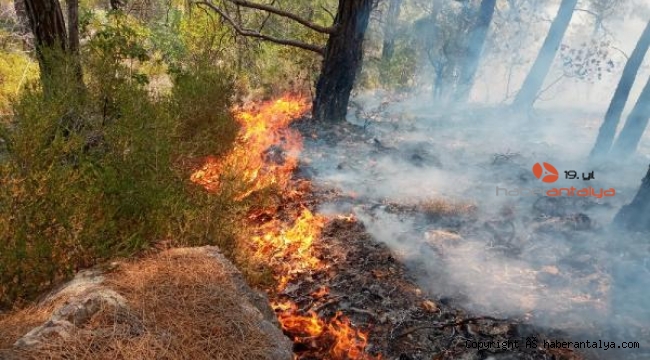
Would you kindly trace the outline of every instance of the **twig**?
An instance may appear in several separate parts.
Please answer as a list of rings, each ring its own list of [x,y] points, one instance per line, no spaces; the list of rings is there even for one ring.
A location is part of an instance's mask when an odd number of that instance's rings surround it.
[[[31,61],[28,61],[27,65],[26,65],[22,75],[21,79],[18,84],[16,89],[15,93],[17,96],[19,92],[26,77],[27,72],[32,63]]]
[[[350,307],[349,310],[353,312],[364,314],[372,317],[375,318],[377,317],[377,314],[371,311],[354,307]]]
[[[336,16],[328,9],[324,6],[321,5],[321,8],[328,14],[329,14],[332,19],[333,22],[336,18]]]
[[[536,100],[540,99],[542,95],[552,87],[555,85],[564,78],[567,76],[564,74],[563,74],[560,76],[545,88],[540,91],[537,95],[535,99]]]
[[[328,306],[336,303],[339,302],[340,298],[340,296],[337,296],[337,297],[329,299],[328,301],[312,309],[314,312],[318,312],[324,308]]]

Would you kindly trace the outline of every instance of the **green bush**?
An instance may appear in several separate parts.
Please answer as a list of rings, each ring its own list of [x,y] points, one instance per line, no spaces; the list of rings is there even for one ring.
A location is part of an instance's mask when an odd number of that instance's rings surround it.
[[[19,93],[19,91],[24,84],[35,79],[38,75],[38,65],[29,58],[26,54],[16,51],[0,49],[0,114],[5,115],[11,111],[11,102]],[[0,37],[4,36],[0,30]]]
[[[83,89],[73,86],[65,71],[57,72],[46,93],[36,84],[29,86],[14,106],[14,120],[0,128],[0,307],[32,298],[79,269],[116,256],[130,256],[150,246],[155,242],[171,240],[172,245],[193,245],[216,244],[231,252],[235,249],[235,227],[249,205],[234,201],[226,185],[220,195],[208,194],[201,188],[190,184],[187,169],[177,166],[180,160],[203,154],[222,154],[231,149],[238,127],[228,111],[232,88],[229,77],[216,71],[199,75],[189,71],[178,77],[174,91],[169,98],[152,98],[141,81],[123,67],[124,59],[114,54],[114,46],[93,49],[92,56],[84,59],[87,86]]]
[[[170,112],[179,118],[175,133],[179,136],[180,150],[183,154],[194,157],[201,157],[209,155],[217,156],[225,153],[230,150],[239,130],[237,123],[232,121],[230,111],[232,106],[233,82],[232,77],[222,71],[201,66],[190,72],[183,72],[175,76]]]

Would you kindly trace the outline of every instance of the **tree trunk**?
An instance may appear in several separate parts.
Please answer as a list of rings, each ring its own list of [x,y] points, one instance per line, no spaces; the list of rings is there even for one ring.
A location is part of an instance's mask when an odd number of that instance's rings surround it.
[[[109,0],[109,5],[111,10],[119,10],[123,8],[124,4],[125,3],[121,0]],[[191,10],[191,6],[189,6],[192,3],[188,1],[187,4],[188,4],[188,14]]]
[[[650,116],[650,79],[649,78],[636,103],[617,139],[612,149],[612,155],[618,158],[630,155],[635,151],[648,123]]]
[[[361,68],[363,53],[363,42],[374,0],[340,0],[335,21],[338,30],[329,36],[325,51],[321,72],[316,85],[316,94],[313,105],[313,116],[315,120],[336,122],[345,120],[350,96],[356,76]]]
[[[382,63],[386,63],[390,61],[394,53],[396,33],[397,27],[398,22],[401,11],[402,0],[390,0],[389,6],[385,21],[384,31],[384,35],[382,51]]]
[[[71,58],[75,79],[78,86],[79,90],[84,90],[83,75],[79,51],[80,47],[79,28],[79,0],[67,0],[68,12],[68,37],[69,51]]]
[[[478,16],[469,34],[467,41],[467,53],[461,65],[460,77],[457,90],[455,96],[457,102],[466,102],[474,82],[474,78],[480,62],[480,58],[487,36],[489,28],[494,12],[496,4],[496,0],[482,0]]]
[[[80,42],[79,37],[79,0],[67,0],[68,20],[68,38],[69,50],[72,55],[78,55]]]
[[[35,46],[41,72],[41,78],[46,81],[52,74],[53,66],[47,52],[50,51],[60,51],[65,52],[67,48],[67,40],[65,24],[60,4],[58,0],[25,0],[25,9],[28,16],[31,29],[35,39]]]
[[[590,157],[595,158],[599,157],[607,153],[611,148],[615,135],[617,127],[626,104],[632,87],[634,83],[639,69],[650,46],[650,21],[649,21],[634,50],[624,68],[622,75],[605,116],[603,123],[600,128],[596,142],[591,152]]]
[[[630,204],[623,206],[614,219],[614,225],[627,230],[634,231],[650,231],[650,168],[643,180],[638,192]]]
[[[571,20],[576,5],[578,0],[562,0],[558,13],[550,28],[549,32],[536,59],[521,88],[514,100],[512,106],[515,110],[524,111],[529,110],[533,105],[548,73],[549,72],[558,49]]]
[[[26,11],[25,4],[25,0],[14,0],[14,9],[16,14],[17,20],[19,26],[18,31],[22,34],[26,34],[29,30],[29,18]]]

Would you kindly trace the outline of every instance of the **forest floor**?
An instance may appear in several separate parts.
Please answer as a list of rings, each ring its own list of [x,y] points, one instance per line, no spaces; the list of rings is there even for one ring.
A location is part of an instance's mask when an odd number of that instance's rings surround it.
[[[351,217],[340,217],[328,222],[319,238],[314,242],[313,249],[317,257],[327,264],[325,270],[319,270],[297,278],[290,282],[285,290],[276,296],[280,299],[291,299],[306,313],[313,311],[321,318],[330,318],[340,311],[348,317],[356,328],[369,332],[369,339],[366,351],[386,359],[486,359],[491,355],[495,359],[583,359],[582,355],[571,350],[561,349],[541,349],[530,341],[542,342],[560,334],[546,334],[523,320],[491,317],[465,311],[451,298],[438,299],[428,294],[417,284],[412,274],[398,258],[390,248],[374,239],[361,222]],[[345,199],[333,189],[317,189],[314,193],[312,206],[317,207],[322,199]],[[294,349],[302,359],[319,359],[317,355],[309,355],[309,349],[303,349],[299,343]],[[325,295],[315,298],[312,294],[322,287],[329,289]],[[486,346],[493,341],[491,349],[478,349],[479,344]],[[508,348],[494,348],[497,343],[504,344]]]
[[[618,233],[607,226],[616,211],[633,196],[649,161],[641,156],[626,163],[590,163],[583,160],[597,128],[597,117],[585,113],[541,112],[527,122],[497,107],[439,111],[402,98],[371,98],[343,124],[318,124],[306,117],[290,126],[303,137],[299,143],[291,132],[259,133],[254,152],[244,146],[236,154],[247,160],[262,156],[264,164],[253,163],[265,179],[276,181],[284,170],[291,169],[291,178],[276,195],[281,199],[279,207],[256,212],[248,219],[260,232],[252,245],[272,269],[280,284],[267,292],[285,335],[291,338],[296,359],[437,359],[647,359],[650,353],[650,315],[646,307],[650,248],[642,235]],[[616,189],[616,197],[582,197],[514,196],[512,190],[570,186]],[[556,186],[542,183],[531,173],[533,163],[550,161],[561,173],[574,170],[579,174],[594,172],[595,179],[559,179]],[[640,349],[574,349],[552,346],[556,341],[639,342]],[[42,313],[20,329],[26,329],[48,317]],[[300,155],[290,153],[298,143],[302,144]],[[266,117],[250,117],[266,124]],[[209,296],[218,296],[218,284]],[[178,275],[194,272],[191,266]],[[162,325],[152,319],[152,328]]]
[[[636,279],[645,271],[644,252],[634,253],[643,243],[642,237],[629,234],[627,243],[611,243],[611,238],[620,236],[607,231],[606,226],[613,213],[633,195],[647,163],[622,179],[623,171],[610,164],[593,165],[599,182],[583,186],[616,188],[618,197],[525,197],[499,199],[494,187],[540,187],[530,169],[535,162],[550,161],[562,171],[579,163],[578,173],[592,165],[580,160],[580,139],[589,142],[594,129],[576,131],[580,136],[567,134],[557,138],[563,128],[554,122],[547,126],[529,126],[517,119],[503,119],[503,123],[523,126],[523,130],[494,129],[485,123],[506,117],[499,109],[482,109],[455,115],[423,113],[398,101],[379,103],[373,112],[357,112],[357,125],[346,123],[325,127],[306,120],[296,124],[306,141],[296,179],[311,182],[310,208],[331,218],[314,246],[318,258],[328,263],[327,268],[293,280],[279,296],[295,300],[304,312],[311,310],[326,318],[341,310],[356,326],[370,330],[368,351],[393,359],[610,359],[613,355],[639,360],[648,357],[650,330],[644,320],[642,284],[629,285],[630,275]],[[544,348],[544,341],[641,341],[641,350],[581,350]],[[320,298],[307,296],[322,285],[330,291]],[[576,124],[560,119],[568,129]],[[547,112],[545,121],[558,115]],[[474,348],[491,344],[489,349]]]

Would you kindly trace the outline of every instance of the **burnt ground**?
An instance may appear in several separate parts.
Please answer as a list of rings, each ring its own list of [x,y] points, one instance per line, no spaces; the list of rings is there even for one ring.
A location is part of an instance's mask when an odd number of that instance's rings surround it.
[[[313,274],[308,280],[298,280],[299,285],[290,286],[285,293],[293,299],[305,299],[297,302],[306,310],[315,310],[321,317],[328,318],[333,316],[336,311],[342,311],[359,329],[368,329],[370,333],[368,352],[389,359],[581,359],[581,355],[570,350],[543,350],[526,343],[532,340],[540,342],[553,336],[522,322],[512,319],[499,319],[472,314],[455,307],[453,299],[431,299],[409,277],[408,271],[393,255],[387,247],[374,241],[360,222],[336,218],[327,225],[315,249],[330,266],[327,271]],[[467,347],[468,342],[502,342],[517,341],[520,348],[494,349],[473,349]],[[314,302],[308,295],[324,284],[330,288],[329,294]]]
[[[585,355],[573,350],[542,348],[542,341],[568,340],[566,334],[533,326],[524,319],[510,318],[497,318],[463,310],[462,299],[449,297],[437,298],[431,296],[416,284],[417,267],[407,266],[385,245],[372,238],[361,221],[340,215],[329,221],[314,246],[315,253],[327,265],[326,269],[303,275],[292,281],[277,298],[295,301],[303,312],[314,311],[322,318],[332,318],[338,310],[351,319],[356,328],[369,331],[367,352],[385,359],[415,360],[420,359],[583,359]],[[305,137],[318,137],[335,144],[341,138],[358,137],[357,141],[367,141],[363,131],[346,123],[326,131],[306,121],[296,124]],[[363,204],[365,199],[351,197],[333,188],[314,186],[306,203],[315,212],[320,204],[334,202]],[[306,164],[302,164],[295,175],[297,181],[311,179],[316,173]],[[415,208],[393,203],[392,210],[396,212],[418,212]],[[316,298],[310,296],[324,285],[330,289],[329,294]],[[472,219],[446,218],[435,221],[473,221]],[[489,349],[477,349],[478,344],[486,345],[492,343]],[[296,352],[309,351],[297,345]],[[303,354],[302,359],[311,359]]]
[[[325,319],[342,310],[360,328],[370,330],[368,352],[392,359],[650,359],[650,320],[644,283],[650,287],[648,257],[650,250],[646,234],[623,234],[609,227],[609,217],[636,193],[638,181],[617,182],[633,165],[596,166],[597,186],[616,185],[618,196],[610,199],[529,197],[495,204],[492,200],[465,206],[461,209],[431,209],[397,196],[390,198],[396,176],[400,179],[431,168],[452,168],[449,173],[458,174],[457,169],[476,166],[486,181],[478,191],[469,193],[469,198],[493,196],[494,185],[537,186],[529,165],[541,159],[555,159],[551,153],[554,145],[539,141],[529,144],[525,134],[515,134],[527,148],[467,155],[467,149],[474,141],[456,137],[454,131],[471,132],[475,117],[463,115],[451,120],[457,129],[450,132],[433,122],[433,141],[410,140],[409,122],[422,122],[417,116],[411,119],[382,110],[383,103],[375,113],[357,114],[367,120],[356,125],[350,123],[322,126],[306,119],[293,125],[307,140],[295,178],[311,181],[312,188],[307,203],[313,211],[330,214],[331,219],[314,248],[329,268],[289,286],[287,296],[300,303],[304,310],[315,309]],[[502,260],[527,263],[524,271],[535,275],[516,285],[535,286],[535,293],[499,284],[496,291],[505,292],[512,288],[516,294],[497,295],[518,307],[527,308],[517,302],[536,298],[537,304],[516,315],[473,306],[478,301],[495,301],[493,293],[483,297],[479,290],[466,291],[468,282],[459,286],[443,271],[431,271],[431,264],[463,253],[472,242],[486,253],[476,264],[468,263],[476,271],[494,271],[490,264]],[[541,348],[544,341],[638,341],[642,347],[638,350],[560,349]],[[371,168],[386,158],[397,159],[388,165],[408,163],[410,167],[400,168],[387,178],[392,186],[383,186],[385,172],[379,171],[379,180],[353,176],[356,170]],[[402,222],[414,222],[416,237],[427,239],[408,249],[419,254],[414,258],[394,242],[414,241],[413,237],[386,230]],[[467,344],[509,341],[518,341],[519,349],[470,349]],[[307,296],[317,285],[330,287],[330,294],[316,300]],[[492,129],[477,129],[477,138],[490,136]],[[360,179],[368,183],[349,187],[349,182]],[[645,172],[647,160],[641,159],[637,167]],[[394,223],[381,224],[391,216],[398,220]],[[538,346],[525,346],[527,341],[536,340]],[[440,121],[449,122],[445,113]]]

